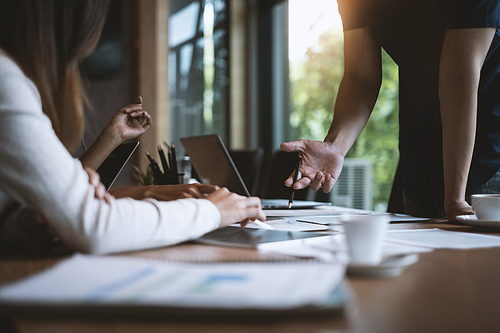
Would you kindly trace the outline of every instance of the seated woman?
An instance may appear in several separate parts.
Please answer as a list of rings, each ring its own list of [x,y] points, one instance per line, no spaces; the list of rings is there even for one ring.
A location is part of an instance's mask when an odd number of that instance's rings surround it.
[[[255,219],[265,219],[258,198],[246,198],[222,189],[216,190],[204,199],[185,199],[167,202],[160,202],[151,198],[139,201],[129,198],[103,200],[96,196],[94,185],[89,183],[89,177],[78,160],[73,159],[69,152],[79,145],[83,131],[83,94],[79,73],[79,62],[94,49],[98,41],[109,5],[107,1],[89,0],[58,1],[54,0],[19,0],[1,3],[1,11],[9,13],[0,23],[0,246],[33,242],[25,227],[36,224],[40,215],[54,233],[69,246],[82,252],[105,253],[134,250],[169,245],[198,237],[211,230],[236,222],[246,223]]]

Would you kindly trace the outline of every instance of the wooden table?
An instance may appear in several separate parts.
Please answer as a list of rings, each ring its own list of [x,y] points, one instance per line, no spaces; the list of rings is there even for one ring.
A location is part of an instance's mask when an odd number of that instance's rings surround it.
[[[454,332],[500,332],[500,248],[468,250],[442,250],[421,254],[419,262],[406,268],[400,276],[392,278],[348,278],[349,283],[354,295],[352,305],[345,314],[319,318],[253,319],[220,319],[194,318],[188,319],[162,318],[64,318],[56,317],[40,318],[18,317],[9,319],[17,332],[142,332],[211,333],[284,332],[288,333],[301,332],[329,333],[340,332]],[[184,244],[174,247],[123,254],[129,256],[152,258],[160,260],[217,261],[262,260],[274,260],[283,258],[278,255],[264,254],[254,251],[193,244]],[[39,254],[0,253],[0,285],[21,279],[53,266],[70,254],[66,250]],[[426,228],[438,228],[474,232],[472,228],[447,224],[406,223],[391,225],[391,229]]]

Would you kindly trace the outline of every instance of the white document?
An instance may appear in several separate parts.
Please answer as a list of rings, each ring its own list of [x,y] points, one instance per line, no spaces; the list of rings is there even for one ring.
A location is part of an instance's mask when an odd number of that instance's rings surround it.
[[[280,248],[271,250],[272,252],[302,258],[316,258],[322,261],[329,261],[339,259],[339,253],[343,253],[347,254],[348,251],[345,239],[345,235],[333,235],[335,236],[326,237],[321,240],[313,244],[308,244],[284,246]],[[383,255],[385,257],[417,253],[433,252],[431,248],[397,243],[389,242],[384,242]]]
[[[133,258],[105,257],[97,257],[78,255],[61,263],[52,269],[20,282],[0,288],[0,304],[42,304],[61,305],[128,305],[132,306],[147,305],[177,307],[226,308],[237,309],[251,308],[270,309],[288,309],[311,305],[323,306],[343,279],[345,272],[345,264],[325,264],[316,262],[240,263],[204,264],[170,263]]]
[[[341,225],[341,218],[347,215],[351,216],[360,215],[370,215],[368,214],[349,214],[343,213],[341,214],[332,215],[326,216],[317,216],[301,217],[297,217],[296,220],[305,223],[315,224],[328,226],[331,225]]]
[[[245,228],[260,229],[269,229],[289,231],[327,231],[329,230],[328,226],[311,224],[298,221],[293,218],[283,218],[279,219],[273,220],[268,220],[264,222],[256,223],[251,221]],[[234,224],[230,226],[241,227],[241,224]]]
[[[291,217],[314,216],[337,216],[343,214],[353,214],[360,215],[370,214],[373,212],[366,210],[355,209],[333,206],[320,206],[315,208],[309,209],[288,209],[264,210],[266,216],[271,217]]]
[[[448,231],[437,229],[415,229],[413,230],[392,230],[387,232],[386,241],[403,244],[426,247],[436,249],[468,249],[494,247],[500,246],[500,236],[484,235],[465,232]]]
[[[318,216],[296,217],[297,221],[315,224],[328,225],[340,225],[342,217],[346,215],[352,216],[355,215],[372,215],[387,214],[385,213],[375,212],[363,213],[346,212],[325,216]],[[412,217],[412,216],[401,214],[390,214],[390,222],[409,222],[426,221],[431,220],[428,218]]]

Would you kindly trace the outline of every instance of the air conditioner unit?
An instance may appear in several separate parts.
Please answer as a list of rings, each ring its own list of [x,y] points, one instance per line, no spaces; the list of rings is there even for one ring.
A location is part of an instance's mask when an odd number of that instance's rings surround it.
[[[333,205],[343,207],[368,210],[372,210],[372,165],[368,160],[360,158],[345,158],[344,165],[342,171],[330,194],[330,199]]]

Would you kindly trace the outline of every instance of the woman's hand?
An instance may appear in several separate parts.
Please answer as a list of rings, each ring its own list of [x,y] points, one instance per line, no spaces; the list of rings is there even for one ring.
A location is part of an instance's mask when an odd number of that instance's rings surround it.
[[[231,192],[226,188],[221,188],[208,196],[207,199],[213,203],[219,210],[221,214],[221,222],[219,227],[223,227],[239,222],[244,227],[251,221],[260,220],[265,221],[266,217],[261,207],[261,203],[259,197],[245,197]]]
[[[153,124],[151,116],[146,111],[142,110],[142,98],[139,96],[137,100],[137,104],[132,104],[123,108],[113,116],[111,120],[87,151],[80,157],[80,161],[84,167],[88,167],[96,171],[102,163],[111,153],[114,149],[127,140],[135,138],[145,133]]]
[[[198,184],[181,184],[179,185],[159,185],[141,186],[112,191],[113,196],[117,198],[128,197],[138,200],[146,198],[152,198],[161,201],[169,201],[187,198],[204,198],[209,194],[218,189],[218,186],[214,185]]]
[[[105,187],[100,181],[100,177],[98,173],[91,169],[87,167],[83,168],[87,173],[89,177],[89,183],[94,187],[95,191],[95,198],[102,200],[103,200],[107,203],[110,204],[113,198],[113,196],[108,192],[107,192]]]
[[[153,124],[152,118],[148,113],[142,109],[142,98],[140,95],[137,99],[136,104],[131,104],[119,110],[112,118],[104,130],[109,135],[113,138],[114,141],[121,143],[127,140],[133,139],[145,133]]]

